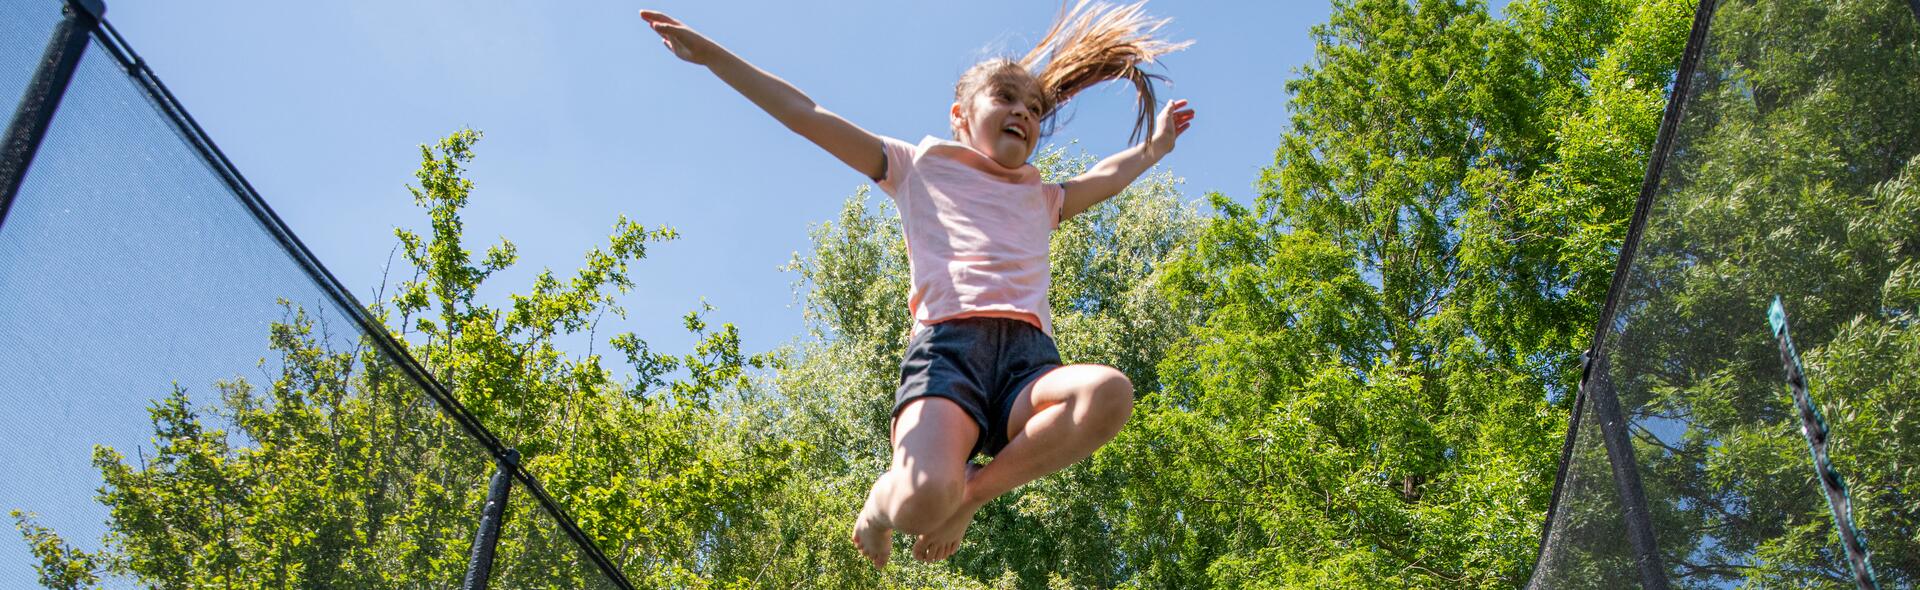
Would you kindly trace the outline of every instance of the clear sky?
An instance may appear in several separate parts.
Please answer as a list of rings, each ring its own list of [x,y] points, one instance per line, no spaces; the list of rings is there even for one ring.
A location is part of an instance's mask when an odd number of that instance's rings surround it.
[[[486,132],[469,175],[478,185],[465,216],[469,249],[478,252],[502,235],[519,245],[520,266],[497,277],[482,298],[499,305],[544,266],[569,275],[622,213],[648,226],[675,226],[685,237],[657,247],[632,270],[639,289],[623,299],[630,317],[605,319],[599,335],[634,330],[658,351],[686,352],[691,344],[678,319],[705,299],[717,307],[710,320],[738,323],[749,352],[770,350],[803,332],[790,274],[776,269],[808,246],[809,226],[829,219],[865,179],[778,125],[704,70],[673,58],[635,15],[642,6],[666,11],[810,94],[816,101],[874,132],[909,139],[946,134],[946,113],[956,75],[982,57],[1024,53],[1058,8],[1053,2],[1000,0],[948,3],[855,0],[821,3],[665,0],[649,4],[588,0],[560,3],[471,0],[285,2],[109,0],[108,17],[304,242],[362,301],[370,301],[394,246],[393,227],[424,228],[424,217],[405,190],[420,159],[417,147],[466,126]],[[1247,202],[1261,168],[1270,164],[1287,116],[1284,82],[1312,57],[1308,28],[1327,19],[1324,2],[1154,1],[1148,11],[1175,19],[1164,34],[1197,42],[1159,70],[1175,82],[1161,96],[1189,99],[1200,116],[1162,167],[1184,178],[1188,199],[1216,191]],[[141,408],[125,408],[103,440],[75,440],[35,458],[45,463],[37,498],[65,498],[66,506],[42,505],[43,521],[84,547],[95,547],[104,512],[90,499],[99,482],[84,458],[94,441],[126,448],[144,441]],[[1101,156],[1121,148],[1130,129],[1132,97],[1115,88],[1083,96],[1052,141]],[[195,355],[192,361],[147,360],[204,395],[214,377],[255,370],[245,358],[229,362],[176,342],[166,353]],[[0,541],[0,580],[31,579],[24,546]],[[254,346],[250,331],[198,338]],[[117,278],[129,290],[151,285],[137,274]],[[177,310],[163,314],[177,321],[199,316]],[[166,264],[146,273],[166,278]]]

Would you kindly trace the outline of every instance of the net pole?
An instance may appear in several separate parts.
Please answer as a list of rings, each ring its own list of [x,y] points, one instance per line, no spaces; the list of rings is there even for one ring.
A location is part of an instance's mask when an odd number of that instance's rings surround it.
[[[4,225],[5,218],[23,183],[27,172],[69,84],[86,49],[90,33],[96,29],[106,6],[99,0],[70,0],[63,5],[64,18],[56,25],[33,76],[26,87],[6,130],[4,144],[0,146],[0,226]]]
[[[518,465],[519,455],[516,450],[507,449],[496,465],[496,470],[490,481],[488,495],[482,511],[482,517],[470,553],[469,565],[462,586],[462,590],[487,590],[496,548],[512,486],[514,472]]]
[[[1634,562],[1645,590],[1668,590],[1669,586],[1660,554],[1630,432],[1631,426],[1626,419],[1608,372],[1606,357],[1602,356],[1598,369],[1589,383],[1591,390],[1590,395],[1620,499],[1628,540],[1636,553]]]

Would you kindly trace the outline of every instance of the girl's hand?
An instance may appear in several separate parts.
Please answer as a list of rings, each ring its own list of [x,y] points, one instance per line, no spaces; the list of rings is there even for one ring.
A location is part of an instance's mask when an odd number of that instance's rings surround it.
[[[1157,116],[1155,130],[1149,141],[1149,147],[1155,155],[1164,155],[1173,151],[1178,136],[1186,131],[1190,126],[1195,114],[1185,99],[1177,99],[1168,103]]]
[[[709,65],[716,56],[720,55],[724,52],[717,44],[673,18],[661,12],[649,10],[641,10],[640,15],[661,38],[664,45],[678,57],[688,62],[701,65]]]

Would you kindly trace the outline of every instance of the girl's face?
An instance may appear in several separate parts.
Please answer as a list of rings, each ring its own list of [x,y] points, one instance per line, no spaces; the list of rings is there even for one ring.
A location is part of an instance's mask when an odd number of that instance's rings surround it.
[[[983,84],[965,101],[955,103],[952,108],[952,124],[960,141],[1008,168],[1023,166],[1034,149],[1038,139],[1041,102],[1037,86],[1029,75],[1019,72],[1015,75],[996,75]]]

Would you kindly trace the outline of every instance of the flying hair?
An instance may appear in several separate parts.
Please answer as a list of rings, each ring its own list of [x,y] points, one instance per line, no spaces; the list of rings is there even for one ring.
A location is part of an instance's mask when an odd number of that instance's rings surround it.
[[[1144,71],[1141,66],[1156,63],[1158,57],[1191,46],[1191,41],[1170,42],[1153,37],[1171,18],[1154,19],[1143,12],[1145,0],[1120,6],[1089,0],[1079,0],[1069,9],[1065,2],[1054,23],[1038,44],[1019,60],[997,59],[983,61],[966,71],[956,88],[956,99],[960,101],[986,83],[1015,69],[1023,70],[1037,84],[1041,105],[1040,119],[1047,135],[1060,108],[1080,92],[1106,81],[1123,80],[1133,85],[1138,101],[1135,125],[1129,141],[1137,141],[1153,132],[1156,97],[1153,83],[1166,77]]]

